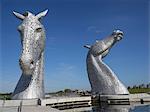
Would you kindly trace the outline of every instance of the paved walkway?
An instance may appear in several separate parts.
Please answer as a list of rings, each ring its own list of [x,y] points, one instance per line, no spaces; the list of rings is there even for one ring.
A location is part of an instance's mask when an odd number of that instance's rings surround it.
[[[47,106],[48,107],[44,106],[24,106],[20,109],[17,107],[3,107],[5,108],[0,107],[0,112],[61,112],[59,110],[55,109],[52,108]]]

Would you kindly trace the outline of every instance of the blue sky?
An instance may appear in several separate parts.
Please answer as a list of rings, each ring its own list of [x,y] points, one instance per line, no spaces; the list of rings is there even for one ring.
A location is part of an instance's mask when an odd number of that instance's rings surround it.
[[[86,69],[86,57],[88,50],[82,47],[84,46],[82,45],[94,43],[96,39],[101,39],[111,34],[114,29],[120,29],[124,31],[124,39],[112,48],[110,54],[105,58],[105,62],[111,67],[126,86],[144,83],[148,83],[149,79],[148,62],[148,50],[149,52],[148,45],[149,45],[148,40],[148,0],[81,0],[47,0],[31,1],[23,0],[18,2],[18,0],[14,0],[13,2],[9,0],[1,0],[1,29],[0,41],[1,39],[0,48],[0,91],[3,92],[12,92],[14,89],[21,75],[21,71],[18,62],[19,57],[21,53],[21,46],[19,34],[17,30],[18,25],[21,24],[22,21],[16,18],[12,13],[12,11],[23,13],[27,10],[36,14],[46,9],[49,9],[47,16],[42,19],[42,24],[45,26],[46,32],[45,65],[45,85],[46,91],[54,91],[61,90],[65,88],[78,89],[90,89],[90,85],[88,79]]]

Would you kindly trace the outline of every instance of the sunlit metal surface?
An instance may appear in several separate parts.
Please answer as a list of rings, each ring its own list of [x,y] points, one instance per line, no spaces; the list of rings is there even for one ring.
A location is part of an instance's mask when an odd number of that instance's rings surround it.
[[[41,17],[42,17],[46,15],[48,10],[46,10],[36,15],[36,16],[30,12],[27,12],[24,14],[23,15],[16,12],[13,12],[15,16],[23,21],[21,25],[19,25],[18,29],[21,35],[22,53],[19,62],[22,72],[21,78],[20,79],[12,95],[12,99],[29,99],[40,98],[44,97],[44,79],[43,64],[44,58],[43,60],[45,41],[45,33],[43,25],[40,22]]]
[[[89,49],[89,51],[87,57],[87,61],[86,59],[87,65],[87,69],[88,75],[92,90],[92,94],[94,95],[99,94],[109,95],[120,94],[129,94],[128,90],[126,88],[119,80],[114,72],[104,63],[102,59],[108,54],[110,50],[116,42],[117,42],[123,38],[123,32],[119,30],[115,30],[110,36],[102,40],[99,40],[95,42],[92,46],[87,45],[83,46]]]

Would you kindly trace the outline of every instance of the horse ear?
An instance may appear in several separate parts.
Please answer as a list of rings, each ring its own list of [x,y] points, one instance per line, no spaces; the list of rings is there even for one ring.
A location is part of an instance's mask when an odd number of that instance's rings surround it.
[[[46,15],[48,11],[48,9],[36,15],[36,16],[39,20],[41,17],[47,16]]]
[[[22,20],[26,17],[25,16],[21,14],[14,11],[13,10],[13,14],[18,18]]]
[[[84,45],[84,47],[90,49],[92,47],[89,45]]]

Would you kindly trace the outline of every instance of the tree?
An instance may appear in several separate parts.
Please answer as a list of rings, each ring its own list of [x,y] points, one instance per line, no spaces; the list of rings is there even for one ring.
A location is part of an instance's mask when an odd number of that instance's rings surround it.
[[[150,83],[146,85],[146,88],[150,88]]]
[[[71,93],[73,91],[70,89],[65,89],[64,92],[67,93]]]
[[[127,89],[131,89],[131,87],[129,85]]]
[[[135,86],[134,84],[133,89],[137,88],[136,84]]]

